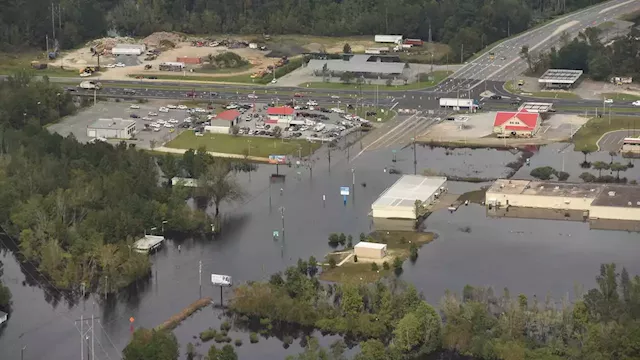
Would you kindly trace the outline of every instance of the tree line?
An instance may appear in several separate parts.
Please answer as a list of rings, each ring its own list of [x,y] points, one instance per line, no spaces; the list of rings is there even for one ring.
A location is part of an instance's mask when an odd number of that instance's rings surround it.
[[[133,36],[144,36],[157,31],[174,31],[192,34],[261,34],[306,34],[332,36],[399,34],[412,38],[430,39],[451,45],[454,55],[467,57],[490,43],[524,30],[551,17],[598,3],[605,0],[497,0],[489,2],[481,0],[454,0],[448,1],[426,0],[267,0],[255,1],[195,0],[59,0],[54,3],[54,9],[59,4],[61,11],[52,11],[51,1],[39,0],[28,1],[4,0],[0,14],[0,48],[33,47],[44,48],[45,35],[52,37],[54,22],[56,35],[64,48],[70,48],[108,33]]]
[[[207,233],[219,217],[219,206],[225,202],[242,198],[242,189],[236,184],[232,172],[253,169],[247,165],[215,160],[203,150],[186,152],[182,157],[172,156],[156,157],[123,142],[115,146],[102,142],[82,144],[72,135],[65,137],[48,132],[44,126],[76,111],[82,102],[46,79],[36,80],[27,73],[19,73],[0,82],[0,223],[17,245],[20,261],[29,261],[59,289],[113,292],[151,274],[148,255],[134,252],[134,242],[154,229],[185,234]],[[198,179],[196,189],[183,186],[170,186],[173,175]],[[197,197],[202,206],[193,210],[187,205],[186,199]],[[215,210],[214,216],[207,215],[206,210],[210,204]],[[164,178],[160,177],[159,166],[164,172]]]
[[[602,29],[596,28],[587,28],[571,41],[566,33],[562,35],[560,48],[552,47],[548,53],[530,53],[528,46],[524,46],[521,50],[521,56],[527,61],[530,73],[539,74],[550,68],[583,70],[590,77],[595,80],[607,80],[615,76],[627,76],[636,78],[640,77],[640,64],[637,60],[640,56],[640,30],[634,27],[628,35],[618,38],[607,44],[601,42]]]

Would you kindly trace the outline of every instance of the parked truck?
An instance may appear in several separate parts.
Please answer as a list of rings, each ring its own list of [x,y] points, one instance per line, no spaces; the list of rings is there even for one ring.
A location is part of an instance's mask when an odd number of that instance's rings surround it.
[[[416,46],[423,46],[424,42],[423,40],[419,39],[406,39],[404,40],[404,44],[406,44]]]
[[[401,44],[403,39],[402,35],[375,35],[374,40],[377,43],[386,43]]]
[[[477,100],[473,99],[461,98],[441,98],[439,101],[440,107],[451,108],[455,110],[466,109],[476,110],[480,108],[480,104]]]
[[[77,86],[79,87],[86,90],[100,90],[101,88],[101,83],[93,81],[83,81]]]

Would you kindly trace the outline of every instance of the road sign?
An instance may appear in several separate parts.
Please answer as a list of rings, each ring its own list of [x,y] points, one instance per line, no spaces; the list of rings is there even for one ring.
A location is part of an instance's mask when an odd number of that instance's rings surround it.
[[[282,155],[269,155],[269,163],[272,164],[286,164],[286,156]]]
[[[344,187],[340,187],[340,195],[345,196],[349,196],[350,194],[350,187],[346,186],[347,187],[343,186]]]
[[[211,274],[211,281],[214,286],[221,286],[228,287],[232,286],[232,277],[227,275]]]
[[[279,231],[275,230],[273,232],[273,237],[275,238],[279,237]]]

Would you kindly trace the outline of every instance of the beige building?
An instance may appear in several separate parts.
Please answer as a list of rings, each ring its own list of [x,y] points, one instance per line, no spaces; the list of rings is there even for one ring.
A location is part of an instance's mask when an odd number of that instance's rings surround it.
[[[400,179],[384,192],[380,196],[372,205],[372,216],[375,218],[398,219],[407,219],[416,220],[415,206],[416,200],[421,201],[424,206],[428,206],[436,201],[442,193],[446,192],[447,181],[447,177],[439,177],[415,175],[403,175]]]
[[[354,254],[360,258],[373,259],[382,259],[387,256],[387,246],[386,244],[366,242],[360,242],[354,246]]]
[[[584,220],[589,220],[592,228],[596,228],[635,231],[640,231],[640,187],[629,185],[597,184],[585,183],[567,183],[544,181],[514,180],[499,179],[487,190],[485,201],[488,208],[492,210],[509,208],[538,210],[538,216],[541,210],[547,212],[550,218],[554,218],[553,214],[562,213],[569,219],[571,213],[583,214]]]
[[[640,154],[640,138],[625,138],[624,137],[622,146],[621,151],[623,154],[628,153],[635,155]]]

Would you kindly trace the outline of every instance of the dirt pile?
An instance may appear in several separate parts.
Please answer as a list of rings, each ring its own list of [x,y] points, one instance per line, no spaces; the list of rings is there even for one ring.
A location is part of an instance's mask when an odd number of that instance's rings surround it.
[[[170,42],[174,44],[178,44],[179,42],[184,41],[183,36],[175,33],[167,32],[157,32],[150,35],[143,39],[143,43],[150,47],[156,47],[160,46],[162,42]]]
[[[88,42],[86,46],[94,48],[98,52],[110,51],[114,47],[118,44],[134,44],[138,42],[130,37],[105,37]]]

